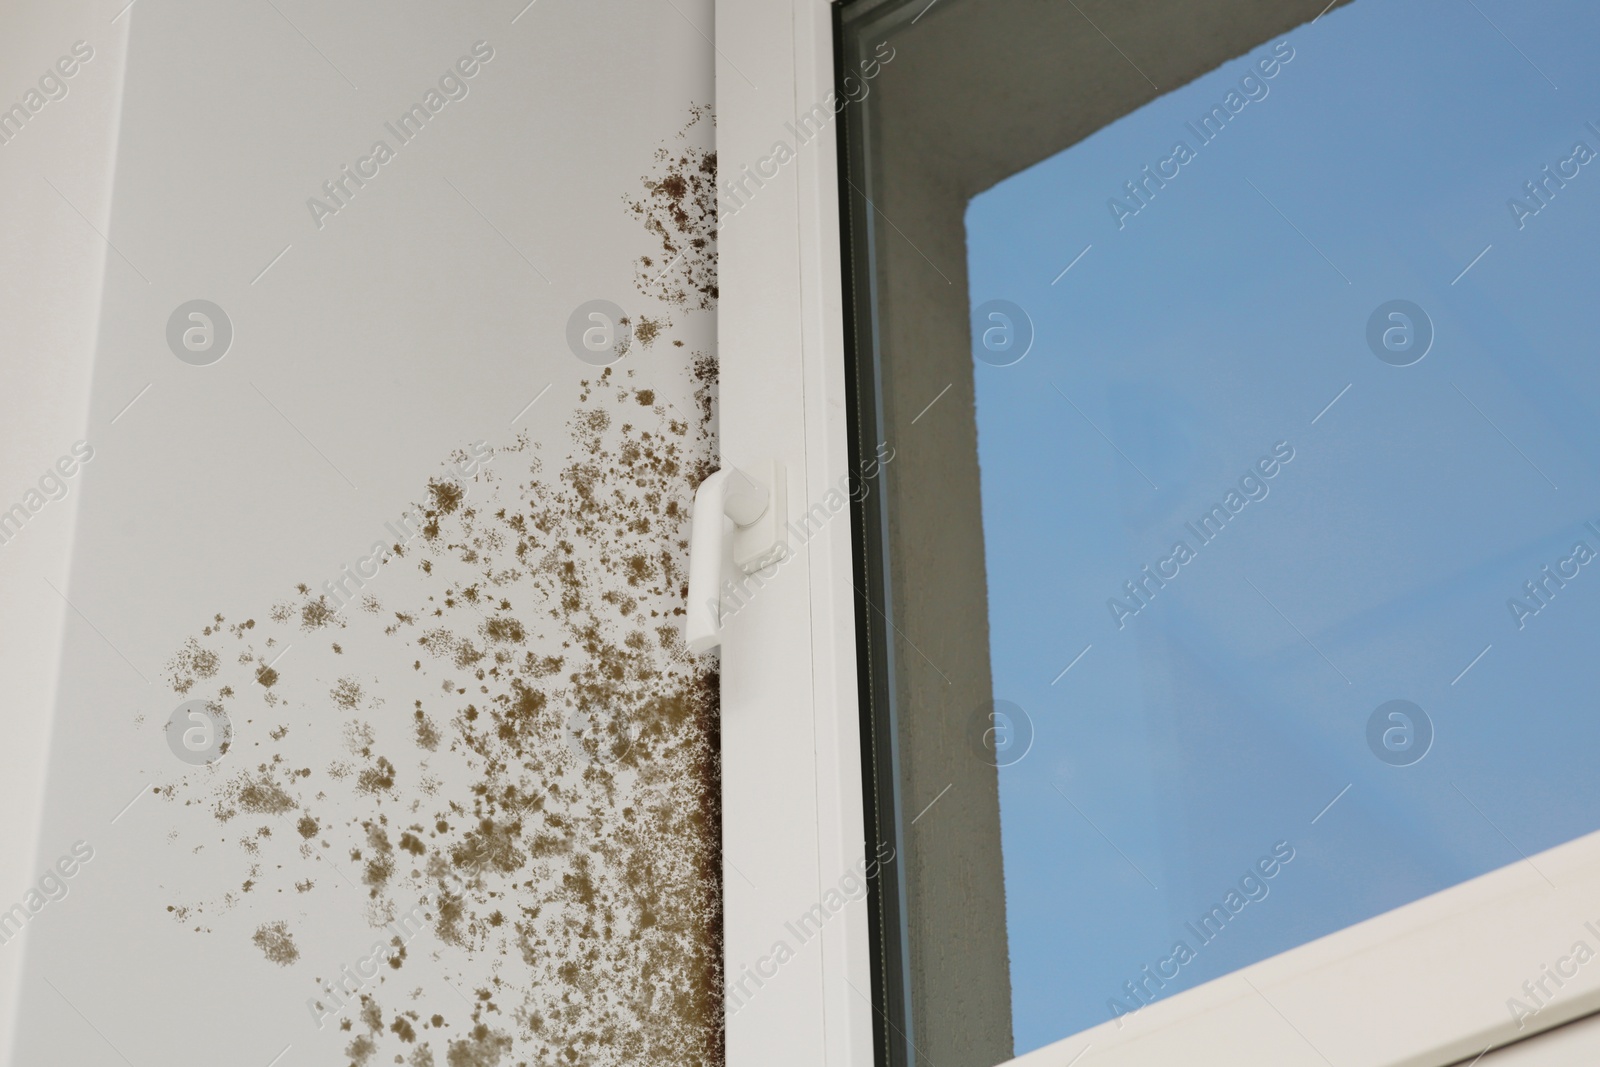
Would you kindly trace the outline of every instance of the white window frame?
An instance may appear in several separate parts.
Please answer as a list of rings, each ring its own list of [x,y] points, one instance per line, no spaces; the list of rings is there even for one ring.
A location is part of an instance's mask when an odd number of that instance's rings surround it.
[[[799,548],[726,623],[721,654],[725,977],[731,992],[726,1034],[728,1067],[868,1067],[874,1063],[871,949],[866,902],[847,899],[868,849],[864,826],[851,516],[847,508]],[[1582,968],[1519,1030],[1506,1004],[1581,938],[1599,949],[1600,909],[1600,837],[1597,832],[1281,954],[1014,1060],[1016,1067],[1065,1067],[1090,1051],[1084,1067],[1146,1067],[1186,1064],[1370,1067],[1445,1067],[1600,1010],[1600,963]],[[720,426],[723,463],[751,470],[772,459],[785,465],[788,515],[800,516],[850,476],[836,142],[830,130],[769,171],[776,142],[794,143],[786,127],[834,86],[833,12],[827,0],[716,0],[718,179],[725,185],[748,167],[760,180],[720,227]],[[826,915],[817,933],[793,925],[820,904]]]
[[[873,1055],[870,956],[865,902],[848,902],[804,943],[787,927],[845,883],[865,853],[853,615],[851,521],[845,510],[808,541],[725,625],[722,650],[722,708],[725,979],[751,992],[726,1019],[728,1064],[872,1064]],[[753,470],[772,459],[784,464],[789,515],[798,516],[848,472],[848,452],[837,206],[833,143],[824,136],[769,178],[719,227],[719,426],[723,464]],[[832,84],[832,13],[821,0],[781,3],[749,0],[716,4],[718,155],[722,181],[767,159],[802,99],[820,100]],[[778,965],[772,951],[782,941],[796,953]],[[754,982],[746,968],[773,974]]]

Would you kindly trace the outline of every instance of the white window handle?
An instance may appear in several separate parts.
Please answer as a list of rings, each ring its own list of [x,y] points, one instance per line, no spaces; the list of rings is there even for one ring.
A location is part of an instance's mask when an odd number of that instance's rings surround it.
[[[735,564],[748,575],[776,565],[788,555],[788,545],[782,535],[786,522],[784,471],[782,465],[772,460],[759,467],[760,479],[733,467],[725,467],[709,476],[697,489],[692,517],[689,569],[686,642],[691,652],[702,653],[721,645],[724,518],[733,520],[733,556]]]

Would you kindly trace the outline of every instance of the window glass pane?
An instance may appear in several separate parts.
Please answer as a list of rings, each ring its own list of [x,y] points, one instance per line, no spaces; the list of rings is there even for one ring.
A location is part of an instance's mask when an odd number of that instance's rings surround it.
[[[1600,74],[1590,59],[1600,11],[1577,0],[1544,4],[1536,21],[1498,0],[1358,0],[1271,26],[1233,4],[1233,30],[1209,35],[1190,15],[1163,37],[1094,4],[1042,33],[1063,51],[1096,49],[1133,84],[1120,107],[1089,77],[1052,107],[1104,117],[1000,174],[897,141],[936,132],[942,116],[898,96],[939,59],[938,28],[906,36],[854,127],[857,293],[862,435],[889,438],[898,452],[866,514],[877,653],[879,744],[899,762],[878,772],[880,820],[905,847],[897,906],[907,1032],[939,1044],[941,1010],[958,1010],[939,958],[962,943],[933,930],[963,904],[1001,917],[1011,1050],[1018,1055],[1363,920],[1600,828],[1595,634],[1600,632],[1600,306],[1593,298],[1600,191]],[[964,288],[967,364],[940,363],[940,303]],[[931,753],[933,734],[945,748],[989,746],[993,807],[978,777]],[[948,587],[977,575],[986,605],[975,623]],[[1030,105],[970,87],[974,111],[998,115]],[[1214,58],[1188,74],[1181,53],[1192,35]],[[977,550],[947,531],[980,516]],[[1000,841],[998,859],[985,860],[983,826]],[[956,1062],[999,1062],[968,1048]],[[908,177],[914,158],[938,177]],[[956,241],[941,212],[961,215]]]
[[[1264,45],[974,199],[967,216],[992,667],[996,696],[1014,702],[1032,725],[1032,751],[999,773],[1015,1045],[1025,1051],[1600,827],[1600,718],[1594,716],[1600,559],[1600,363],[1593,356],[1600,306],[1590,296],[1600,204],[1586,162],[1600,146],[1582,102],[1600,88],[1586,54],[1599,26],[1593,7],[1559,4],[1534,26],[1514,18],[1526,59],[1469,5],[1362,0],[1297,34]]]

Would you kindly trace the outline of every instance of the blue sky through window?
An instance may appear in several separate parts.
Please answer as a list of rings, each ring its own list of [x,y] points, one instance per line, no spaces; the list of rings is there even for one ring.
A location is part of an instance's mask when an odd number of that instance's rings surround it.
[[[1033,725],[1032,749],[999,772],[1017,1053],[1111,1019],[1114,1006],[1169,995],[1600,828],[1600,659],[1592,651],[1600,628],[1600,301],[1594,300],[1600,199],[1600,9],[1572,0],[1542,4],[1537,18],[1502,0],[1357,0],[1204,76],[972,200],[967,219],[994,695],[1021,708]],[[1010,301],[1031,321],[1032,347],[1018,363],[984,349],[988,301]]]

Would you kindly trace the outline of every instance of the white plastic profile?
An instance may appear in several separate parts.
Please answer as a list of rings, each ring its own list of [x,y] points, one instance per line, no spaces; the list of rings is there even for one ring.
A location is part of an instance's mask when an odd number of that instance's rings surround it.
[[[731,466],[711,474],[697,489],[692,517],[689,568],[689,583],[685,640],[691,652],[702,653],[721,645],[725,520],[733,520],[733,561],[745,573],[755,573],[775,565],[786,558],[788,547],[783,537],[785,504],[783,467],[774,461],[762,466],[763,481]]]

